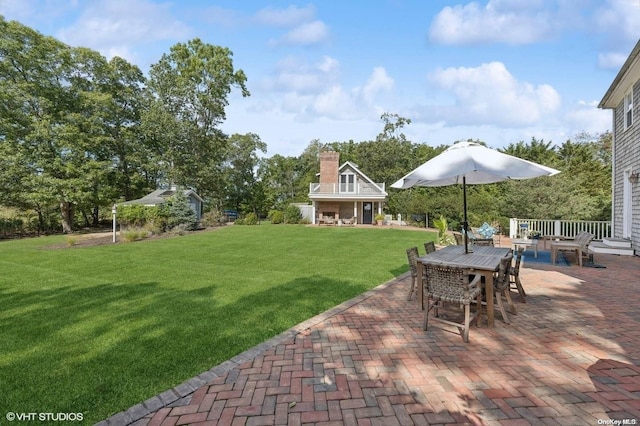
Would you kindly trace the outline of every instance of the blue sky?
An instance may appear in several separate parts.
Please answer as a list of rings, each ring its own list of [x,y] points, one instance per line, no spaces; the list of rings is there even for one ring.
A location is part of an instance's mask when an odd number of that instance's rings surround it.
[[[268,146],[267,157],[276,154],[298,156],[314,138],[323,142],[372,140],[382,129],[381,115],[387,111],[413,120],[403,131],[410,141],[435,146],[469,138],[482,140],[496,148],[535,137],[558,145],[582,132],[597,134],[611,129],[611,112],[597,109],[597,105],[640,36],[640,0],[501,0],[479,1],[399,0],[252,1],[180,0],[0,0],[0,14],[75,46],[87,46],[108,57],[121,56],[140,67],[144,72],[175,44],[197,37],[208,43],[228,47],[234,54],[234,66],[245,71],[251,96],[243,99],[237,91],[231,95],[223,130],[228,133],[257,133]]]

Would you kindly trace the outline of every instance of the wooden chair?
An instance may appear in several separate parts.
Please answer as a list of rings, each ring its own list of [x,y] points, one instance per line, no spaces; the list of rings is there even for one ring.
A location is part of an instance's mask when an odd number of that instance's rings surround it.
[[[521,283],[519,275],[520,267],[522,259],[523,252],[525,248],[520,246],[514,256],[515,261],[515,265],[511,266],[509,275],[510,285],[509,290],[517,290],[521,299],[522,303],[526,303],[526,293]]]
[[[454,237],[456,241],[456,245],[464,245],[464,238],[462,234],[458,232],[453,232]]]
[[[505,323],[510,323],[503,301],[503,296],[507,301],[512,313],[516,315],[516,310],[510,295],[510,273],[513,256],[512,254],[502,258],[497,276],[494,280],[494,292],[495,302],[494,306],[497,307],[501,314]]]
[[[588,232],[582,231],[576,235],[574,241],[567,241],[551,242],[551,261],[554,266],[555,264],[558,251],[570,251],[575,253],[576,259],[580,267],[582,267],[582,256],[589,256],[588,250],[588,246],[595,236]]]
[[[424,330],[428,330],[429,314],[433,308],[434,316],[433,320],[457,327],[462,336],[464,342],[469,342],[469,330],[471,321],[476,318],[476,325],[481,311],[481,302],[482,292],[480,275],[476,275],[474,279],[470,279],[469,271],[463,268],[441,265],[425,265],[425,275],[422,280],[424,284],[424,296],[427,300],[427,307],[424,318],[423,326]],[[463,323],[439,317],[439,310],[448,310],[455,305],[462,306],[464,313]],[[477,309],[471,314],[471,304],[475,299]],[[444,305],[444,301],[451,304]]]
[[[494,277],[494,310],[499,311],[506,324],[510,323],[506,309],[503,302],[503,297],[507,300],[510,309],[513,314],[516,314],[516,310],[510,295],[509,286],[510,286],[509,279],[510,272],[513,255],[510,254],[502,259],[497,273]],[[486,293],[483,287],[483,298],[481,302],[483,306],[487,306],[486,297]]]
[[[419,256],[417,247],[412,247],[406,250],[411,274],[411,284],[407,298],[407,300],[411,300],[414,291],[417,287],[418,282],[417,279],[417,260]]]
[[[425,242],[424,245],[426,253],[427,254],[437,251],[436,250],[435,242],[431,241],[429,242]]]

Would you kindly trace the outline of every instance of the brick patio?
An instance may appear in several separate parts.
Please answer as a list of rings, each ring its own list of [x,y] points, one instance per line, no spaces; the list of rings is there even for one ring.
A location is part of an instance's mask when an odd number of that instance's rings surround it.
[[[415,300],[405,301],[409,280],[406,274],[312,319],[188,381],[100,423],[104,425],[134,424],[139,425],[269,425],[273,424],[362,425],[484,424],[491,425],[545,424],[580,425],[614,424],[607,419],[640,421],[640,305],[637,300],[640,283],[640,258],[598,255],[595,260],[607,269],[552,266],[525,262],[520,274],[527,293],[527,304],[514,295],[518,312],[507,326],[497,314],[495,329],[472,327],[469,344],[464,344],[460,335],[433,323],[427,333],[421,329],[423,314]]]

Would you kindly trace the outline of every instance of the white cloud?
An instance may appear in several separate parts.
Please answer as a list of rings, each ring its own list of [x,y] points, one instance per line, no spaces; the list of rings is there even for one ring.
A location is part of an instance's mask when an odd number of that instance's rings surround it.
[[[88,3],[87,7],[77,21],[71,26],[59,31],[58,36],[61,40],[69,44],[86,46],[98,50],[107,56],[110,51],[131,52],[133,47],[161,40],[182,40],[187,37],[190,31],[186,25],[174,19],[171,12],[169,4],[159,4],[144,0],[135,2],[124,0],[102,0]]]
[[[329,34],[328,28],[322,21],[316,20],[316,21],[305,23],[293,29],[280,38],[280,43],[296,45],[309,45],[321,42],[327,39]]]
[[[563,121],[567,128],[571,129],[574,135],[584,131],[593,134],[602,133],[611,128],[611,122],[612,118],[611,111],[607,110],[602,110],[597,107],[598,101],[581,101],[576,105],[572,106],[571,110],[566,113]]]
[[[394,85],[394,80],[389,77],[384,67],[375,67],[372,74],[362,90],[362,97],[369,104],[373,102],[377,94],[383,91],[388,91],[392,89]]]
[[[358,85],[345,86],[341,80],[340,63],[334,58],[325,55],[318,62],[311,64],[290,56],[279,63],[275,75],[265,80],[260,89],[266,92],[259,95],[273,99],[269,104],[261,103],[260,110],[280,110],[288,114],[294,114],[299,121],[311,122],[326,118],[343,121],[354,120],[380,116],[382,109],[376,104],[381,102],[381,97],[391,92],[395,83],[383,67],[375,67],[365,81]],[[276,92],[277,96],[268,95],[268,92]]]
[[[594,19],[600,31],[608,37],[614,39],[633,39],[637,40],[640,33],[640,2],[637,0],[606,0],[605,4],[594,11]]]
[[[633,47],[640,37],[640,1],[636,0],[607,0],[605,4],[594,11],[594,26],[604,37],[604,47],[605,51],[599,54],[599,64],[602,68],[609,69],[619,69],[627,58]]]
[[[531,43],[549,37],[554,31],[554,24],[556,20],[552,13],[545,5],[543,1],[532,1],[496,0],[488,2],[486,6],[482,8],[477,2],[472,2],[465,5],[447,6],[435,17],[429,30],[429,39],[435,42],[447,44],[476,44],[490,42],[502,42],[515,45]]]
[[[316,93],[329,86],[336,84],[339,78],[340,72],[340,66],[337,60],[328,56],[324,56],[321,61],[315,64],[309,64],[293,57],[288,57],[279,62],[277,69],[277,75],[271,79],[267,79],[265,86],[268,90],[273,90],[285,92],[310,93]]]
[[[608,69],[612,69],[616,70],[620,68],[624,63],[628,57],[628,53],[618,52],[608,52],[606,53],[600,53],[598,56],[598,64],[601,68]]]
[[[256,13],[255,20],[259,23],[266,25],[282,27],[292,27],[301,25],[303,23],[311,21],[315,17],[316,11],[313,5],[310,4],[302,8],[295,6],[290,6],[285,9],[281,9],[265,8]]]
[[[428,120],[433,121],[445,120],[449,125],[503,125],[509,127],[527,126],[538,122],[558,111],[561,103],[560,96],[552,86],[545,84],[535,86],[529,83],[517,81],[501,62],[491,62],[475,68],[449,68],[436,71],[430,78],[435,85],[451,93],[455,100],[455,105],[437,106],[428,106]]]

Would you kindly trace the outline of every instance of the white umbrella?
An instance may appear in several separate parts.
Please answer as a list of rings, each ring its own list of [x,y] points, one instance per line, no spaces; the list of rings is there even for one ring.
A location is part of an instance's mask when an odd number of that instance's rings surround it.
[[[549,176],[557,174],[558,170],[512,156],[473,142],[458,142],[437,156],[426,162],[390,186],[393,188],[404,189],[416,186],[444,186],[461,183],[463,187],[464,208],[465,254],[467,250],[468,238],[467,204],[466,199],[466,184],[482,184],[493,183],[511,179],[526,179],[543,176]]]

